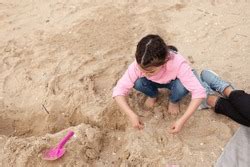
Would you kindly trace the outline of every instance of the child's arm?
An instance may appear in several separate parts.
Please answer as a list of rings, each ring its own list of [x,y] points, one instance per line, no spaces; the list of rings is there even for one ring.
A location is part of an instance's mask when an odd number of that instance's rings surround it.
[[[139,118],[133,111],[129,106],[126,100],[125,96],[116,96],[115,99],[117,103],[122,110],[129,118],[134,128],[140,129],[139,130],[144,128],[143,124],[139,119]]]
[[[179,132],[182,128],[184,124],[191,116],[196,110],[199,106],[201,103],[203,99],[204,98],[198,98],[196,99],[192,99],[185,113],[171,126],[170,133],[175,133]]]
[[[192,69],[187,62],[183,59],[181,65],[180,63],[179,70],[177,76],[180,80],[186,89],[190,91],[191,93],[192,99],[186,111],[181,118],[180,118],[173,124],[171,128],[170,133],[175,133],[179,132],[184,124],[197,109],[201,103],[204,98],[206,98],[206,92],[205,90],[197,78],[192,70]]]
[[[119,80],[113,90],[113,97],[117,103],[118,105],[122,110],[129,118],[131,122],[133,127],[140,129],[144,128],[143,127],[143,124],[144,123],[140,122],[139,118],[133,111],[129,106],[127,102],[125,97],[128,93],[130,89],[132,89],[137,78],[139,78],[140,74],[139,73],[136,69],[136,62],[134,61],[128,68],[124,74]]]

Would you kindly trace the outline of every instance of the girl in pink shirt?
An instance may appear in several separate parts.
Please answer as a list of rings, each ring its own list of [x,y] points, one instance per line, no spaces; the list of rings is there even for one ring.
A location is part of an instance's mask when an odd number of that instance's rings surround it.
[[[113,96],[120,107],[129,117],[134,128],[143,129],[143,124],[139,118],[129,106],[125,97],[132,88],[134,88],[143,93],[148,97],[144,104],[148,107],[153,107],[155,103],[159,88],[166,88],[170,90],[168,113],[175,114],[179,113],[179,101],[190,92],[192,97],[192,99],[184,114],[171,126],[170,133],[175,133],[180,131],[184,124],[199,106],[204,98],[206,98],[206,92],[202,85],[201,85],[194,72],[184,57],[177,53],[177,49],[175,47],[166,45],[162,38],[157,35],[147,35],[140,40],[137,46],[135,57],[137,59],[130,65],[113,90]]]

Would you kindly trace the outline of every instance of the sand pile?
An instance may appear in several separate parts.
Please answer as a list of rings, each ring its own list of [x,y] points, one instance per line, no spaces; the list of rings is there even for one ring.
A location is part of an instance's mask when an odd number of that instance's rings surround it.
[[[231,2],[225,3],[214,1],[203,3],[198,1],[176,2],[152,1],[138,2],[119,2],[105,1],[100,3],[89,1],[73,1],[67,2],[60,0],[35,2],[30,0],[17,2],[11,2],[4,0],[0,5],[0,38],[0,151],[0,166],[133,166],[137,165],[146,166],[160,166],[168,164],[178,164],[182,166],[212,166],[219,156],[225,145],[237,128],[237,124],[222,116],[215,115],[211,110],[197,111],[178,135],[170,135],[166,129],[177,119],[167,114],[166,109],[168,103],[167,92],[163,93],[154,110],[144,111],[143,103],[146,97],[133,90],[129,97],[129,103],[142,118],[146,126],[142,132],[132,129],[126,117],[121,113],[111,97],[112,89],[128,65],[133,61],[136,44],[141,37],[149,33],[157,33],[172,44],[176,45],[198,71],[208,66],[239,87],[249,92],[250,88],[249,47],[249,2]],[[67,151],[62,159],[52,162],[42,161],[41,152],[45,149],[55,145],[69,130],[73,130],[77,135],[66,144]],[[190,99],[188,97],[180,104],[183,113]]]

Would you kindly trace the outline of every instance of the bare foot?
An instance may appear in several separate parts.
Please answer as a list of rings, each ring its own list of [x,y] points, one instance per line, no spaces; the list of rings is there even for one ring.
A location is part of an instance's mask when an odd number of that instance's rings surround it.
[[[214,95],[209,95],[207,98],[207,104],[212,107],[215,107],[217,100],[219,97]]]
[[[229,97],[230,93],[234,90],[231,86],[229,86],[225,88],[223,92],[223,94],[227,97]]]
[[[180,112],[179,107],[179,103],[175,103],[169,102],[168,110],[168,114],[169,113],[172,115],[176,115]]]
[[[149,108],[153,108],[153,107],[156,102],[156,98],[154,98],[148,97],[145,102],[145,106]]]

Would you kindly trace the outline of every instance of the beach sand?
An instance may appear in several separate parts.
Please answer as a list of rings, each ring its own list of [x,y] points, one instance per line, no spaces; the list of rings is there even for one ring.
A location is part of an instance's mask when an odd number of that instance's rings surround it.
[[[118,108],[111,96],[113,87],[129,65],[134,59],[134,55],[137,42],[144,36],[148,34],[159,34],[170,44],[177,46],[181,54],[185,56],[197,71],[208,68],[212,69],[225,79],[232,82],[234,86],[250,92],[250,44],[249,40],[250,34],[250,2],[246,0],[222,1],[164,1],[106,1],[74,0],[70,1],[56,0],[32,1],[34,0],[16,1],[1,0],[0,5],[0,160],[0,166],[32,167],[37,166],[123,166],[164,166],[174,164],[182,166],[212,166],[223,151],[224,147],[239,126],[238,124],[223,116],[215,114],[212,110],[197,111],[190,119],[180,133],[176,135],[168,134],[168,128],[186,109],[190,99],[188,95],[181,103],[181,113],[176,117],[170,116],[166,111],[168,100],[168,92],[162,93],[155,108],[147,112],[144,111],[143,104],[145,96],[133,90],[129,96],[129,103],[136,113],[140,115],[146,126],[144,130],[138,131],[132,128],[127,118]],[[66,153],[61,159],[49,162],[41,159],[42,151],[55,145],[69,130],[73,130],[76,135],[66,145]]]

